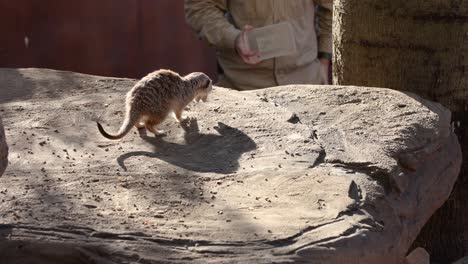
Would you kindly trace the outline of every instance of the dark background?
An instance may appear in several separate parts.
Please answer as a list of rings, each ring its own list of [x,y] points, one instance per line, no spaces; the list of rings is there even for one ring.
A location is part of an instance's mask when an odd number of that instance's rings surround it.
[[[76,1],[56,0],[0,0],[0,67],[22,68],[33,67],[57,69],[97,75],[121,77],[139,78],[156,69],[165,68],[184,74],[194,71],[202,71],[216,79],[216,63],[214,50],[198,38],[185,22],[183,1],[163,0],[85,0]],[[29,45],[25,46],[25,38],[29,39]]]

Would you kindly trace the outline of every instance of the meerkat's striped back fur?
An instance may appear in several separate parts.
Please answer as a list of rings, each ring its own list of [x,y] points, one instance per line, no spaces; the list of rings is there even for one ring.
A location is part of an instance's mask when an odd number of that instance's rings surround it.
[[[195,72],[182,77],[178,74],[169,70],[158,70],[149,74],[136,83],[136,85],[127,93],[126,100],[126,109],[125,118],[117,134],[113,135],[108,134],[103,128],[101,124],[97,122],[98,129],[103,136],[109,139],[119,139],[123,137],[130,131],[133,126],[140,128],[146,127],[151,132],[157,134],[161,133],[155,127],[163,121],[172,110],[177,120],[182,122],[182,114],[186,106],[192,101],[206,101],[208,95],[212,89],[212,81],[206,74],[199,72]]]

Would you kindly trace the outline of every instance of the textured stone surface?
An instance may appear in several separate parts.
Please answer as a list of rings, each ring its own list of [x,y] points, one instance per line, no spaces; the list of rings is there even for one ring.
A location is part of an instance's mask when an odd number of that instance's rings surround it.
[[[2,176],[2,175],[6,169],[8,164],[8,146],[6,140],[5,133],[1,117],[0,120],[0,176]]]
[[[182,126],[170,118],[160,127],[168,132],[166,137],[157,137],[134,130],[120,141],[110,141],[100,135],[93,120],[100,119],[109,132],[116,131],[122,122],[124,95],[135,81],[36,69],[19,70],[3,69],[0,73],[0,101],[11,149],[11,165],[0,181],[1,237],[0,250],[12,264],[17,259],[32,257],[45,263],[60,263],[66,256],[80,263],[116,263],[133,261],[147,263],[173,262],[260,263],[283,262],[336,263],[404,263],[409,247],[426,220],[448,197],[459,170],[461,159],[460,148],[450,126],[450,113],[438,104],[426,101],[414,95],[378,88],[329,86],[289,86],[246,92],[215,88],[207,103],[192,104],[188,113],[192,120]]]
[[[415,249],[406,257],[406,264],[430,264],[430,256],[426,250],[422,248],[419,247]]]
[[[465,257],[453,263],[456,264],[468,264],[468,256],[466,257]]]

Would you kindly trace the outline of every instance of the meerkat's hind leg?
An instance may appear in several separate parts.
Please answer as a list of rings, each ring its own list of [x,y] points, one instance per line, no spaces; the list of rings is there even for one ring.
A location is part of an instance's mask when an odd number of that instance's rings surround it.
[[[135,124],[135,127],[139,129],[141,129],[145,128],[145,123],[141,121],[139,121],[139,122]]]
[[[153,133],[157,136],[162,136],[166,135],[166,132],[163,130],[161,130],[157,129],[157,125],[163,121],[160,119],[150,119],[152,120],[148,120],[145,122],[145,126],[147,130]]]
[[[148,130],[157,136],[165,136],[166,134],[167,133],[163,130],[157,129],[156,126],[152,126],[151,128],[147,126],[146,129],[147,127],[147,131]]]
[[[145,123],[147,119],[147,117],[146,116],[142,116],[135,124],[135,126],[137,129],[141,129],[145,128]]]

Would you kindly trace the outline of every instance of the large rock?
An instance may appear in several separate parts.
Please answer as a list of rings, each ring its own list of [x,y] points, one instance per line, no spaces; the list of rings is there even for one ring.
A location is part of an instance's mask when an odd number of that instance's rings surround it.
[[[0,251],[11,264],[16,259],[31,258],[49,263],[58,263],[65,258],[82,263],[103,263],[138,262],[142,263],[181,262],[263,263],[280,262],[337,263],[403,263],[412,242],[428,218],[447,198],[458,174],[461,161],[460,147],[450,127],[450,112],[441,106],[414,95],[381,88],[295,85],[245,92],[215,88],[207,103],[191,104],[189,114],[193,119],[182,127],[170,118],[160,127],[167,131],[167,137],[139,134],[136,129],[120,141],[110,141],[100,135],[93,120],[100,118],[109,132],[116,132],[122,121],[124,96],[135,81],[37,69],[2,69],[0,73],[0,92],[4,116],[10,120],[11,166],[0,182],[4,189],[0,194],[3,227],[0,231],[11,239],[0,243]]]
[[[453,263],[454,264],[468,264],[468,256],[466,257],[465,257]]]
[[[4,172],[8,164],[8,145],[7,145],[5,133],[1,117],[0,119],[0,175],[1,177]]]

